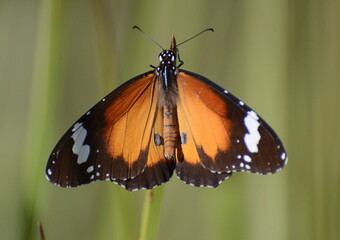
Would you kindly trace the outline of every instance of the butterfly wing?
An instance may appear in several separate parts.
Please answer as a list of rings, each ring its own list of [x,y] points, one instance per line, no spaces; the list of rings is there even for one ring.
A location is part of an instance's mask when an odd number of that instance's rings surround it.
[[[129,185],[125,183],[132,179],[137,179],[145,170],[152,171],[153,167],[157,168],[161,167],[155,163],[162,162],[162,157],[158,154],[160,150],[155,150],[150,144],[157,111],[157,104],[158,82],[153,72],[148,72],[129,81],[119,87],[104,98],[74,124],[64,135],[60,140],[52,152],[48,161],[46,168],[46,176],[51,182],[64,187],[72,187],[88,183],[95,180],[110,180],[129,187]],[[146,186],[139,182],[138,188],[153,186],[149,180]],[[166,179],[170,172],[166,172],[162,180]],[[162,175],[165,170],[158,174]]]
[[[209,80],[201,76],[181,69],[177,78],[179,93],[178,113],[179,129],[181,136],[187,136],[186,141],[182,142],[183,161],[179,164],[177,164],[176,171],[179,177],[186,182],[198,185],[203,182],[207,183],[209,176],[203,177],[200,181],[193,171],[193,166],[201,171],[201,167],[213,173],[215,177],[213,182],[208,185],[216,186],[225,178],[230,176],[230,172],[247,171],[262,174],[273,173],[280,169],[286,164],[287,156],[281,141],[267,123],[252,110],[241,101],[227,91],[223,89]]]
[[[158,136],[162,135],[163,131],[162,110],[157,108],[153,127],[151,130],[150,143],[147,162],[145,170],[139,175],[132,179],[126,180],[124,181],[120,180],[116,182],[128,190],[132,191],[140,189],[150,189],[162,184],[168,181],[172,176],[176,165],[174,160],[170,159],[170,160],[164,157],[164,145],[162,144],[156,145],[156,142],[154,138],[156,135]]]
[[[178,116],[179,128],[181,135],[181,149],[178,150],[177,158],[176,171],[177,176],[186,183],[194,186],[201,187],[214,187],[218,186],[221,182],[231,176],[231,171],[226,171],[223,173],[218,173],[209,169],[205,168],[202,164],[198,149],[197,150],[196,140],[194,137],[195,130],[191,124],[191,118],[186,116],[185,111],[187,107],[184,107],[185,103],[182,104],[180,103],[177,108]],[[204,131],[200,131],[200,134],[205,134]],[[196,106],[192,106],[192,108],[196,108]]]

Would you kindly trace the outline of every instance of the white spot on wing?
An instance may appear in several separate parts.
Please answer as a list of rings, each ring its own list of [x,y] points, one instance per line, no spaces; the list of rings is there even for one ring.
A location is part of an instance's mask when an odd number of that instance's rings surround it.
[[[77,159],[77,163],[80,164],[81,164],[87,161],[90,151],[90,149],[89,145],[86,145],[82,146]]]
[[[52,176],[50,175],[52,175],[52,170],[50,169],[47,170],[48,175]]]
[[[258,130],[259,126],[260,126],[259,119],[257,115],[254,111],[248,111],[246,116],[244,119],[244,123],[248,131],[248,132],[244,137],[244,141],[249,152],[254,153],[258,152],[258,144],[261,138],[260,134]]]
[[[243,101],[239,101],[239,105],[242,106],[244,106],[244,102]]]
[[[76,123],[73,128],[72,131],[74,131],[73,135],[70,137],[74,140],[74,144],[72,148],[72,152],[76,155],[78,155],[77,162],[79,164],[81,164],[87,161],[90,152],[90,148],[89,145],[84,145],[84,142],[87,134],[87,130],[82,126],[82,123]]]
[[[82,127],[82,123],[77,123],[79,122],[75,123],[72,130],[70,131],[75,132],[81,125]]]
[[[87,172],[89,173],[93,171],[95,169],[93,168],[95,167],[91,166],[87,168]]]
[[[286,158],[286,153],[284,152],[282,152],[281,156],[281,160],[285,160]]]
[[[84,142],[86,137],[87,133],[86,129],[84,127],[80,126],[73,134],[71,137],[74,141],[75,142],[72,148],[72,152],[77,155],[79,155],[80,150],[83,145]]]
[[[250,156],[248,155],[244,155],[243,157],[244,161],[249,162],[253,161],[252,160]]]

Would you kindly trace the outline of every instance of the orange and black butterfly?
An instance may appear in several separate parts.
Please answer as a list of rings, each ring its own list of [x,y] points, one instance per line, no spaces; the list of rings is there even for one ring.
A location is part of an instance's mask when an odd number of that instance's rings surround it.
[[[274,173],[282,168],[287,163],[287,154],[279,138],[266,122],[253,110],[226,90],[202,76],[179,68],[175,63],[178,57],[176,39],[172,37],[170,50],[163,50],[159,56],[159,66],[152,71],[147,72],[128,81],[110,93],[79,119],[62,137],[50,155],[46,169],[46,177],[53,183],[63,187],[73,187],[99,180],[108,180],[119,184],[128,190],[150,189],[168,181],[175,170],[178,177],[186,183],[195,186],[216,187],[235,172],[250,172],[262,174]]]

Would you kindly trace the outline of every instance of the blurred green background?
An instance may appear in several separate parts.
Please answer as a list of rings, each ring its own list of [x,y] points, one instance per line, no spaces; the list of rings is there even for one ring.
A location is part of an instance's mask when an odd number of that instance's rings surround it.
[[[194,188],[183,183],[174,176],[163,188],[158,239],[250,239],[254,240],[275,239],[340,239],[340,126],[340,0],[312,0],[204,1],[200,0],[172,1],[86,1],[60,0],[20,1],[0,0],[0,7],[0,191],[0,227],[1,239],[38,239],[38,221],[42,222],[47,240],[58,239],[137,239],[145,191],[131,193],[110,182],[99,182],[73,189],[63,189],[50,184],[44,176],[45,164],[52,149],[61,136],[82,114],[113,89],[134,76],[150,70],[149,64],[158,65],[157,58],[160,49],[132,27],[136,24],[165,47],[169,47],[171,34],[175,34],[178,42],[183,41],[207,27],[213,27],[216,33],[207,33],[180,47],[181,57],[185,63],[182,68],[203,75],[229,90],[256,110],[276,131],[287,148],[289,164],[277,174],[266,176],[238,173],[215,189]]]

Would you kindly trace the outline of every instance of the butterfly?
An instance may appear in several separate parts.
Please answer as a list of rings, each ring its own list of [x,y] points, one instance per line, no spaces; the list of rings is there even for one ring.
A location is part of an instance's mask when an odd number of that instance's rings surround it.
[[[74,187],[99,180],[107,180],[118,184],[131,191],[142,189],[150,189],[169,181],[175,170],[179,179],[193,186],[216,187],[235,172],[249,172],[261,174],[274,173],[283,168],[287,161],[287,154],[281,141],[268,124],[253,110],[229,92],[201,75],[180,69],[183,63],[179,58],[176,40],[172,36],[170,50],[163,50],[159,55],[159,66],[126,82],[106,96],[74,123],[58,142],[47,161],[46,176],[49,181],[62,187]],[[180,63],[177,67],[177,58]]]

